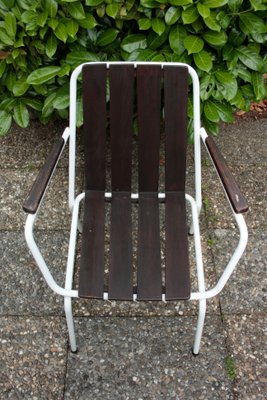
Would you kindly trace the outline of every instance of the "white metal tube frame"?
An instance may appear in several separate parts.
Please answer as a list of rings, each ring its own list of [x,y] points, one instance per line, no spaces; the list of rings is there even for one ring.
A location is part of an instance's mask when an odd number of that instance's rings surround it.
[[[55,281],[35,241],[33,234],[34,223],[37,216],[45,194],[47,189],[46,189],[35,214],[28,214],[25,227],[25,237],[29,248],[48,286],[56,293],[64,297],[66,318],[68,327],[71,348],[72,352],[77,350],[71,304],[71,298],[78,298],[78,290],[72,289],[73,283],[74,262],[76,247],[77,232],[79,227],[79,211],[80,203],[84,198],[85,194],[81,193],[75,199],[75,179],[76,107],[77,78],[82,69],[82,65],[75,69],[71,78],[70,99],[70,127],[66,128],[62,136],[64,140],[63,152],[66,143],[70,138],[69,159],[69,205],[72,212],[72,220],[69,243],[69,247],[65,283],[65,287],[59,286]],[[192,218],[192,225],[194,233],[196,263],[198,283],[198,291],[191,293],[190,300],[199,300],[199,314],[193,350],[194,355],[199,353],[200,344],[204,323],[206,307],[206,299],[213,297],[219,294],[229,279],[242,255],[246,247],[248,236],[247,227],[243,215],[235,213],[230,204],[235,220],[239,229],[240,238],[237,246],[224,271],[213,289],[206,290],[205,285],[204,272],[202,258],[200,233],[199,230],[199,215],[201,208],[201,169],[200,146],[200,136],[205,141],[207,134],[204,129],[200,127],[199,94],[199,81],[196,73],[189,65],[178,63],[172,63],[172,65],[186,65],[193,80],[193,94],[194,110],[195,164],[196,162],[195,173],[196,199],[186,194],[186,200],[191,204]],[[104,292],[103,299],[108,301],[108,293]],[[138,194],[131,194],[132,199],[138,199]],[[165,193],[159,193],[159,198],[165,198]],[[57,165],[56,163],[47,188],[52,178]],[[107,193],[104,195],[108,198],[112,197],[112,193]],[[137,302],[137,295],[133,293],[133,300]],[[164,66],[169,63],[152,63]],[[162,294],[162,300],[165,301],[165,294]],[[135,65],[145,63],[132,63]],[[112,64],[122,64],[116,62]],[[111,64],[107,62],[107,67]]]

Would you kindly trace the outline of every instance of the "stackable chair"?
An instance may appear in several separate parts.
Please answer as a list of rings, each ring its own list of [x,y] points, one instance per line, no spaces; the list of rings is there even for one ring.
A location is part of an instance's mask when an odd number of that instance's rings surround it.
[[[70,84],[70,122],[58,143],[54,146],[38,176],[23,207],[28,214],[25,229],[25,235],[28,246],[49,287],[56,293],[63,296],[71,350],[77,351],[72,310],[72,298],[82,298],[106,300],[151,301],[169,301],[194,300],[199,302],[199,314],[192,354],[198,355],[204,323],[207,299],[217,295],[225,287],[247,244],[247,227],[242,213],[247,210],[247,204],[213,140],[200,125],[199,82],[197,74],[191,66],[181,63],[99,62],[81,64],[72,73]],[[233,213],[240,235],[238,244],[215,287],[206,291],[205,286],[199,226],[199,216],[201,209],[201,163],[200,144],[202,139],[219,177]],[[67,141],[69,141],[69,205],[72,216],[65,284],[62,288],[54,280],[33,236],[34,223],[47,188]],[[77,84],[82,82],[84,123],[83,136],[85,162],[85,191],[77,195],[75,181],[76,155],[76,114]],[[194,121],[195,198],[185,193],[187,124],[187,106],[190,80],[192,83],[192,92]],[[138,175],[138,191],[132,192],[132,148],[134,119],[138,127],[137,143]],[[82,238],[78,288],[73,288],[73,278],[77,236],[80,232]],[[160,143],[164,139],[165,185],[163,191],[158,191]],[[132,211],[138,207],[137,250],[136,272],[133,266],[133,234]],[[195,266],[189,266],[188,245],[188,234],[194,235],[195,253]],[[192,293],[190,283],[190,271],[193,267],[197,269],[198,291]],[[108,219],[110,232],[109,255],[105,254],[105,224]],[[165,258],[161,259],[161,236],[165,241]],[[160,222],[159,210],[165,207],[164,223]],[[186,216],[186,203],[189,207],[190,222]],[[111,179],[107,179],[107,165],[111,171]],[[80,209],[82,202],[84,210],[82,222]],[[106,209],[111,208],[110,217],[106,218]],[[108,280],[103,272],[108,268]],[[111,160],[107,159],[107,147]]]

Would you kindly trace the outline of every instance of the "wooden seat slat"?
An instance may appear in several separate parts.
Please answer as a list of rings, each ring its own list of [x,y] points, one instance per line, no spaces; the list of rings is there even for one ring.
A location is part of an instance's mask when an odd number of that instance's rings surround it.
[[[138,300],[161,300],[162,290],[161,263],[160,240],[159,204],[157,193],[140,193],[139,198],[139,210],[138,233],[137,276],[137,296]]]
[[[83,231],[81,252],[79,282],[79,297],[98,298],[103,298],[104,280],[104,237],[105,215],[105,203],[104,192],[100,191],[87,191],[85,197],[85,205],[83,227]]]
[[[186,219],[185,196],[184,192],[168,192],[166,195],[165,214],[166,230],[166,300],[188,299],[190,296],[190,279],[189,268],[188,245],[188,237]]]

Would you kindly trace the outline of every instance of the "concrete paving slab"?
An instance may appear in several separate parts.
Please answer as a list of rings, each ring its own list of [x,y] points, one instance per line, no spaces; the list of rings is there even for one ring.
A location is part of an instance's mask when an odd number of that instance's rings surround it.
[[[0,250],[2,265],[1,293],[0,310],[1,315],[51,315],[55,314],[60,315],[64,314],[62,297],[57,295],[48,287],[26,245],[22,231],[18,232],[14,231],[0,231]],[[68,244],[68,232],[64,231],[50,231],[48,232],[37,232],[36,237],[36,241],[40,246],[41,251],[51,270],[51,272],[58,284],[64,286]]]
[[[244,119],[236,118],[235,123],[231,124],[222,123],[220,126],[220,133],[216,139],[215,139],[221,151],[229,165],[240,165],[244,164],[249,165],[259,165],[267,163],[266,152],[266,142],[267,120],[266,118],[260,118],[256,120],[252,118]]]
[[[231,169],[239,185],[242,192],[245,196],[248,202],[249,207],[249,211],[244,214],[249,227],[255,229],[266,229],[266,205],[267,201],[266,182],[266,167],[259,165],[253,165],[249,166],[236,166]],[[211,168],[206,168],[204,173],[203,182],[203,198],[206,208],[207,224],[215,228],[234,228],[234,220],[232,216],[228,201],[226,199],[223,190],[215,172]]]
[[[66,332],[65,328],[61,326],[61,318],[45,318],[17,317],[1,318],[1,337],[0,341],[1,345],[0,398],[4,400],[8,399],[17,400],[26,399],[37,400],[63,400],[65,380],[65,368],[67,344],[66,339]]]
[[[18,230],[23,229],[27,214],[22,210],[22,206],[36,177],[36,173],[23,171],[6,169],[1,171],[0,180],[0,203],[1,211],[0,230],[10,230],[14,229]],[[36,227],[40,229],[70,229],[70,214],[68,208],[68,176],[65,169],[58,169],[53,178],[50,186],[47,192],[36,223]],[[81,190],[81,184],[77,178],[77,185]]]
[[[77,320],[79,349],[77,354],[69,353],[66,383],[65,399],[93,400],[106,399],[112,400],[141,399],[155,399],[159,400],[182,399],[233,399],[231,385],[224,365],[224,361],[227,355],[224,338],[221,332],[221,322],[218,317],[208,317],[201,354],[197,357],[193,357],[191,351],[195,318],[185,317],[173,318],[97,318],[89,319],[81,318]]]
[[[220,301],[223,313],[231,313],[259,314],[266,311],[267,297],[266,298],[267,278],[267,255],[266,238],[267,236],[265,231],[252,230],[249,235],[248,246],[235,271],[224,290],[220,293]],[[238,241],[230,230],[216,229],[214,233],[214,244],[212,248],[214,256],[215,267],[217,271],[218,276],[222,273],[224,267],[230,258]]]
[[[267,387],[267,361],[266,350],[267,322],[266,315],[260,315],[256,316],[250,315],[239,315],[235,316],[227,316],[226,321],[228,336],[227,341],[233,362],[229,365],[232,365],[233,385],[234,399],[243,399],[260,400],[266,399]]]

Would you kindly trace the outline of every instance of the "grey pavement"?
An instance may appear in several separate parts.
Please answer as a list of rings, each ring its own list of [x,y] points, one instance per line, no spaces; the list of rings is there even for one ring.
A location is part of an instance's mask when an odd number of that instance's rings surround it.
[[[250,209],[246,217],[249,230],[249,245],[231,280],[220,296],[208,302],[206,322],[200,356],[194,357],[191,352],[197,314],[197,304],[191,302],[149,303],[105,302],[80,300],[73,302],[79,352],[73,355],[69,349],[62,299],[49,290],[26,247],[23,235],[25,216],[21,208],[24,199],[55,138],[60,135],[65,125],[61,121],[42,126],[34,120],[28,129],[23,130],[14,126],[9,135],[1,139],[0,158],[0,191],[1,217],[0,221],[1,277],[0,327],[1,337],[0,399],[112,400],[167,400],[266,399],[267,387],[266,339],[266,261],[267,257],[266,234],[266,214],[267,118],[237,118],[234,124],[222,124],[220,135],[216,140],[248,200]],[[213,287],[237,241],[232,218],[219,183],[208,160],[203,155],[203,196],[206,207],[202,214],[202,238],[207,286]],[[67,207],[67,156],[60,163],[37,223],[36,237],[58,283],[63,284],[70,223],[70,217]],[[188,192],[192,191],[192,149],[189,150]],[[78,171],[78,186],[82,187],[81,156]],[[197,281],[192,270],[193,287]],[[193,244],[190,238],[190,249]]]

